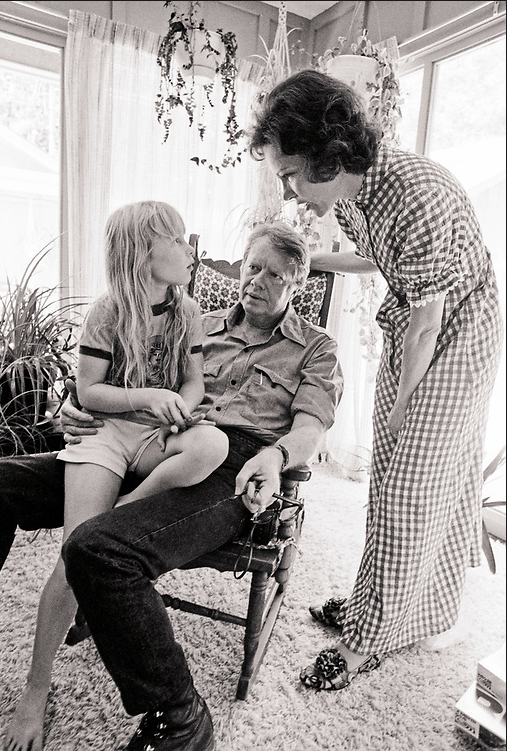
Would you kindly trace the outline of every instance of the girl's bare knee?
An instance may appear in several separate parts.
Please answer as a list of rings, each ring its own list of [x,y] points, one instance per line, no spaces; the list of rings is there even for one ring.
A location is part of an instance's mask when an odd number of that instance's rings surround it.
[[[202,429],[199,444],[200,444],[198,452],[199,459],[218,466],[224,461],[227,456],[229,447],[229,443],[227,435],[219,429],[213,426],[207,426]]]

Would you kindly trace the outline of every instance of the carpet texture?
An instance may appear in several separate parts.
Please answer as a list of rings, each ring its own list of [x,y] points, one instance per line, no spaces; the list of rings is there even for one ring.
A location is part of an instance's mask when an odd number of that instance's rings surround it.
[[[333,632],[311,620],[307,605],[350,591],[362,552],[367,485],[342,479],[336,465],[313,465],[313,478],[302,487],[307,507],[300,554],[264,662],[246,703],[234,700],[241,658],[243,629],[185,613],[171,612],[175,632],[187,655],[196,686],[208,702],[216,727],[217,751],[467,751],[473,751],[480,746],[454,729],[454,705],[474,679],[477,660],[498,648],[505,639],[505,545],[493,542],[499,572],[493,576],[485,565],[469,571],[461,617],[466,639],[442,653],[429,653],[413,646],[386,657],[380,669],[357,679],[345,691],[316,693],[304,687],[298,680],[299,669],[311,663],[321,648],[333,645]],[[140,720],[125,715],[115,686],[104,668],[91,639],[74,647],[61,647],[56,659],[46,721],[46,751],[118,751],[126,744]],[[33,535],[20,532],[0,578],[0,740],[17,702],[29,664],[39,593],[59,554],[59,534],[41,534],[32,542]],[[232,576],[205,569],[165,575],[158,584],[161,590],[244,615],[246,602],[245,579],[237,583]]]

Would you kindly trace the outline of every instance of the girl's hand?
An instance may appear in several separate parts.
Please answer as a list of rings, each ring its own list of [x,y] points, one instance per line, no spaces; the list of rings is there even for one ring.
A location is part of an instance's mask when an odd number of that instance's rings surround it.
[[[400,430],[404,420],[407,406],[397,402],[396,401],[388,417],[387,423],[389,429],[394,435],[398,434]]]
[[[156,441],[162,452],[165,451],[168,437],[181,431],[175,424],[170,425],[164,424],[159,429]],[[205,418],[207,410],[192,413],[191,420],[187,419],[182,430],[185,430],[200,423]]]
[[[174,434],[174,431],[171,429],[176,426],[163,425],[159,428],[157,437],[156,442],[162,452],[164,452],[166,448],[166,443],[169,436]]]
[[[192,416],[183,398],[177,393],[167,389],[150,388],[145,390],[147,398],[146,407],[162,422],[171,426],[171,432],[178,432],[185,429],[188,424],[192,422]]]

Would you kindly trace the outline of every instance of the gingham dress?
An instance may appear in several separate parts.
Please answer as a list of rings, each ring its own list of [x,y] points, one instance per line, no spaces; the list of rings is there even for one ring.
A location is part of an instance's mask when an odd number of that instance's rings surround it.
[[[450,628],[457,618],[467,566],[480,564],[481,538],[482,446],[489,399],[499,360],[502,330],[495,276],[472,206],[462,187],[446,169],[422,156],[382,147],[355,201],[339,201],[334,208],[339,224],[356,246],[359,254],[376,263],[388,283],[388,291],[376,318],[383,331],[383,350],[376,383],[373,449],[365,548],[354,587],[348,603],[342,641],[355,652],[369,654],[397,649]],[[412,396],[400,433],[395,438],[387,427],[387,418],[395,400],[401,365],[403,337],[407,327],[411,305],[422,305],[438,296],[446,291],[443,324],[430,368]]]

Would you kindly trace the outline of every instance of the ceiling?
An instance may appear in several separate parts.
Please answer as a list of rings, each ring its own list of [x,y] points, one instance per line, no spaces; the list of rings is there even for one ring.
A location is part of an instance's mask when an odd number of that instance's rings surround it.
[[[319,0],[304,0],[302,1],[286,1],[285,4],[287,12],[295,14],[307,19],[311,19],[338,3],[334,2],[322,2]],[[270,5],[279,8],[282,2],[263,0]]]

